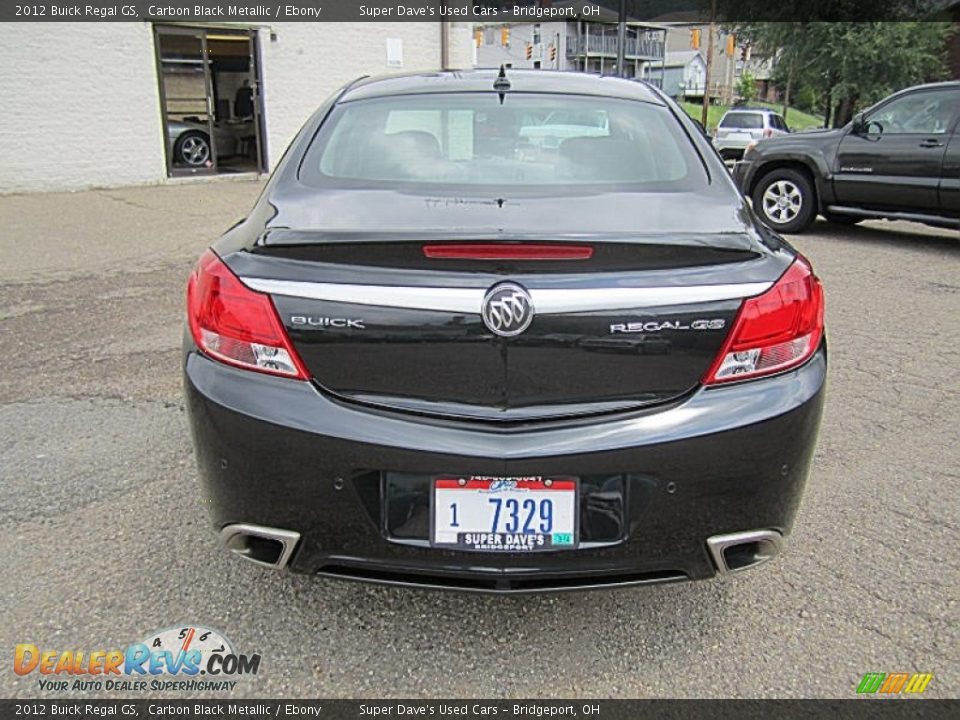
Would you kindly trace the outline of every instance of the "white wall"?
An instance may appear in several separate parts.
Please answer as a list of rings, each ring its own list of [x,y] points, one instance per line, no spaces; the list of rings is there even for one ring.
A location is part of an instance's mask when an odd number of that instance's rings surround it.
[[[152,30],[149,23],[2,23],[0,35],[0,193],[104,187],[162,182],[166,177],[163,139]],[[297,130],[331,92],[360,75],[429,70],[440,68],[440,23],[372,23],[278,23],[272,27],[278,39],[273,42],[267,29],[260,29],[269,161],[272,169]],[[470,68],[472,63],[472,25],[455,23],[451,24],[451,67]],[[386,67],[386,38],[400,38],[403,43],[403,68]]]
[[[696,55],[693,60],[686,65],[683,70],[683,80],[685,84],[685,92],[689,94],[696,94],[702,96],[705,88],[706,67],[703,59]]]
[[[332,92],[361,75],[380,75],[390,73],[435,70],[440,67],[440,24],[435,22],[416,23],[412,22],[382,23],[365,22],[359,23],[278,23],[272,26],[277,41],[271,41],[269,29],[260,30],[264,101],[267,126],[269,163],[274,167],[289,143],[306,120]],[[452,23],[450,28],[451,42],[451,68],[470,68],[472,63],[472,30],[469,24]],[[387,63],[386,42],[389,37],[402,40],[403,68],[388,68]]]
[[[0,147],[0,192],[11,192],[125,185],[157,181],[166,174],[151,26],[144,23],[0,23]]]

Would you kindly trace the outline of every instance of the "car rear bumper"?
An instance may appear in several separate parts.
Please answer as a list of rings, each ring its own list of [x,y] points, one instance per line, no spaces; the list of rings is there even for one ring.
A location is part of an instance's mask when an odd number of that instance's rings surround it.
[[[720,139],[718,138],[714,140],[714,144],[718,151],[729,150],[737,150],[742,152],[754,139]]]
[[[479,423],[447,422],[362,408],[333,400],[311,384],[247,372],[221,365],[190,349],[185,356],[185,385],[204,498],[218,531],[240,523],[289,533],[285,562],[291,570],[367,581],[497,592],[528,592],[707,578],[718,573],[707,539],[745,531],[788,533],[801,496],[820,421],[826,372],[825,346],[801,368],[773,378],[696,391],[682,401],[659,410],[505,429]],[[429,544],[430,476],[437,474],[574,476],[581,478],[580,512],[581,546],[575,550],[502,554],[433,549]]]

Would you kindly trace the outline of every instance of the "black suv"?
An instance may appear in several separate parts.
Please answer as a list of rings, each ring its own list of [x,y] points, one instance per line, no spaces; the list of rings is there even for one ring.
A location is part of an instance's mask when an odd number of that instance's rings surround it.
[[[943,227],[960,227],[960,134],[957,121],[960,114],[960,80],[914,87],[897,93],[854,117],[853,121],[841,129],[815,131],[772,138],[751,145],[733,173],[740,188],[753,202],[754,209],[768,225],[779,232],[798,233],[809,227],[819,213],[832,223],[851,224],[867,218],[906,219]]]

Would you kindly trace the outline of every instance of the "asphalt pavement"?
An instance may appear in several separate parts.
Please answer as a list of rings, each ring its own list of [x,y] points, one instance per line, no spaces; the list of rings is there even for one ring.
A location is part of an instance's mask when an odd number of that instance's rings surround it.
[[[229,556],[219,548],[200,495],[183,406],[179,362],[184,282],[201,249],[248,210],[262,185],[250,181],[196,183],[74,193],[0,197],[0,596],[0,648],[9,655],[0,672],[1,697],[53,697],[39,688],[36,673],[20,678],[11,669],[14,644],[30,642],[49,650],[122,648],[161,628],[193,623],[220,629],[242,652],[262,654],[260,674],[245,679],[236,697],[728,697],[850,697],[865,672],[923,671],[935,674],[926,694],[940,698],[960,695],[960,558],[957,528],[960,515],[960,236],[906,223],[873,222],[850,228],[818,223],[811,233],[791,239],[814,263],[826,286],[830,376],[824,423],[801,511],[785,556],[728,580],[562,595],[499,597],[377,587],[268,572]]]

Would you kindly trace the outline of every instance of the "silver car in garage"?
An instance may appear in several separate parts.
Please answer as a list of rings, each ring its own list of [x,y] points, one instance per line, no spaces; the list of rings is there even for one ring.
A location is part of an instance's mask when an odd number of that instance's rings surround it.
[[[213,152],[207,123],[184,120],[169,120],[167,125],[168,139],[172,148],[174,165],[192,168],[210,167],[213,162]],[[213,129],[216,142],[217,155],[221,157],[233,155],[236,150],[236,133],[214,124]]]

